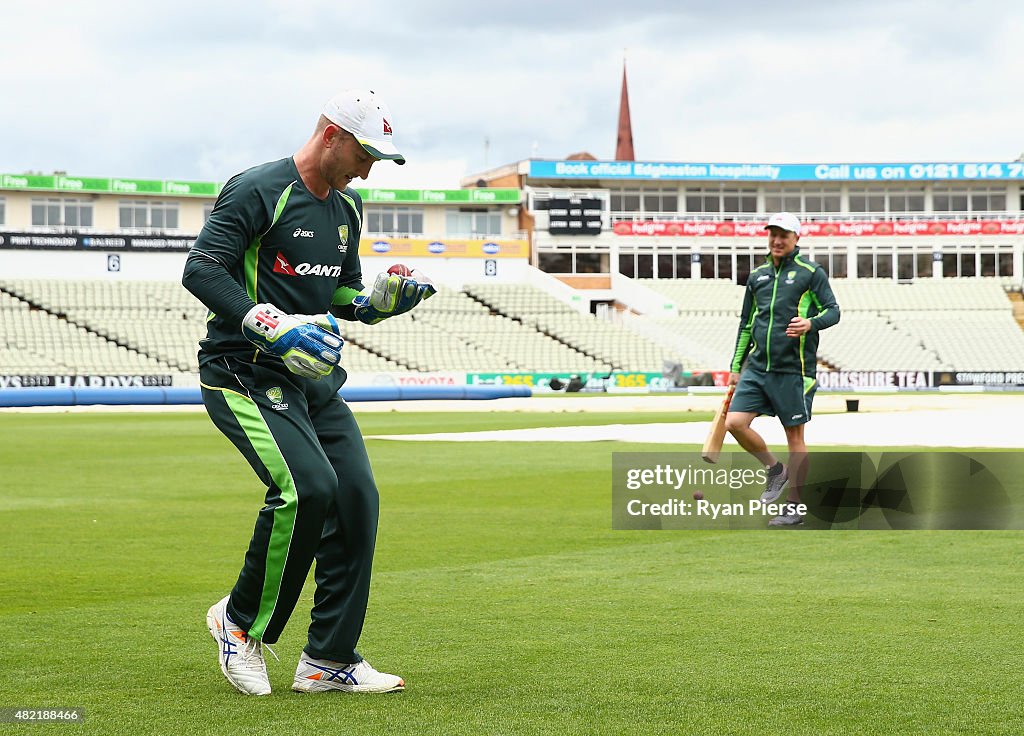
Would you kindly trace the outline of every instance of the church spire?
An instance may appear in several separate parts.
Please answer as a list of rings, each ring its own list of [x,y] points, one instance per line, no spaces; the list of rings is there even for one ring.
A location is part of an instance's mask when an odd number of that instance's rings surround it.
[[[622,161],[635,161],[627,85],[626,65],[624,59],[618,123],[618,128],[615,155],[615,160]]]

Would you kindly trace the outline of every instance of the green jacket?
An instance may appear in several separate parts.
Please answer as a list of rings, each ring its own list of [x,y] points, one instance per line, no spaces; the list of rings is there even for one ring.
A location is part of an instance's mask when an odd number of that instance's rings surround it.
[[[200,342],[200,365],[226,354],[255,360],[258,351],[241,333],[241,319],[255,304],[267,302],[289,314],[319,314],[350,303],[363,288],[358,247],[360,237],[362,205],[358,194],[353,189],[331,190],[326,200],[321,200],[306,189],[291,157],[251,168],[231,178],[223,188],[208,219],[190,251],[183,274],[183,284],[210,309],[206,338]]]
[[[799,248],[795,248],[776,269],[770,255],[765,263],[750,272],[746,288],[737,338],[730,371],[739,372],[746,358],[749,366],[763,372],[794,373],[813,378],[816,372],[818,332],[839,323],[840,311],[823,267],[799,256]],[[785,333],[790,320],[797,315],[811,319],[811,330],[798,338],[788,337]]]

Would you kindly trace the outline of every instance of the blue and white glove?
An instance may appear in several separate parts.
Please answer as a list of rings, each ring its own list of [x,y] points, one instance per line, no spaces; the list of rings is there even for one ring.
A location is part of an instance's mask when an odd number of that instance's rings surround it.
[[[376,278],[373,286],[365,289],[353,299],[354,313],[358,320],[369,325],[376,324],[384,319],[408,312],[418,304],[436,293],[437,289],[431,280],[418,270],[413,270],[411,276],[401,276],[396,274],[380,273]]]
[[[304,377],[317,380],[330,374],[340,362],[343,343],[337,321],[331,314],[313,315],[291,315],[283,312],[270,303],[258,304],[246,314],[242,322],[242,334],[263,352],[280,357],[290,371]]]

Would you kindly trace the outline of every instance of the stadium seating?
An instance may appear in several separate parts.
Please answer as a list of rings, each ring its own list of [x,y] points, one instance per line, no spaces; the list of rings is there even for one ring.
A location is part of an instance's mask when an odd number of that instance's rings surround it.
[[[72,375],[81,373],[102,374],[118,373],[149,374],[169,373],[168,366],[143,353],[100,337],[84,328],[52,314],[39,310],[15,308],[3,308],[4,332],[4,343],[0,351],[0,371],[11,374],[45,374]]]
[[[536,287],[523,284],[481,283],[470,283],[463,286],[466,294],[494,311],[525,322],[534,322],[539,315],[553,315],[577,313],[574,308]]]
[[[955,312],[965,312],[969,310],[1010,310],[1010,305],[1003,287],[999,280],[992,278],[971,279],[923,279],[907,284],[881,279],[833,279],[831,285],[844,312],[863,311],[891,312],[908,310],[919,311],[937,310]]]
[[[636,282],[673,300],[682,314],[728,314],[739,316],[745,289],[729,279],[670,280],[666,279],[635,279]]]
[[[832,367],[848,370],[1017,370],[1024,362],[1024,335],[1012,316],[1012,304],[1006,297],[1006,279],[980,278],[966,279],[919,280],[909,284],[873,279],[834,279],[831,283],[842,310],[841,328],[829,331],[822,339],[818,357]],[[639,283],[673,300],[679,308],[679,317],[629,320],[626,324],[639,333],[672,347],[700,363],[720,367],[727,365],[733,349],[744,289],[728,280],[671,280],[637,279]]]
[[[888,316],[893,323],[918,338],[938,355],[946,368],[964,371],[1018,371],[1024,368],[1024,334],[1009,311],[976,311],[966,318],[963,313],[939,312],[891,312]]]
[[[614,310],[611,321],[583,313],[538,288],[524,284],[470,283],[461,290],[443,289],[408,316],[372,326],[345,322],[344,365],[349,372],[432,371],[513,371],[554,372],[661,371],[665,363],[677,363],[687,370],[725,369],[732,355],[744,289],[727,280],[637,280],[638,284],[669,299],[679,308],[675,316],[647,316]],[[74,373],[195,374],[197,342],[205,333],[206,309],[176,282],[0,279],[0,311],[5,327],[0,344],[0,373]],[[849,370],[1019,370],[1024,363],[1024,334],[1014,319],[1003,281],[991,278],[929,280],[903,284],[887,280],[832,280],[843,314],[841,326],[823,336],[818,357],[830,367]]]
[[[738,325],[738,317],[734,315],[707,313],[685,313],[675,317],[632,317],[622,323],[628,328],[663,346],[673,354],[680,356],[677,360],[685,370],[723,369],[729,365],[734,347]]]
[[[1001,280],[991,278],[920,280],[907,285],[888,280],[833,280],[832,285],[843,311],[842,328],[829,333],[822,341],[820,357],[839,368],[853,370],[891,369],[978,370],[1018,370],[1024,355],[1024,334],[1012,317],[1012,307]]]
[[[665,361],[684,361],[683,357],[671,348],[612,321],[599,319],[592,315],[584,314],[536,287],[523,284],[489,284],[466,284],[465,291],[498,313],[549,338],[588,358],[585,370],[658,371]],[[578,368],[580,364],[575,363],[562,368]]]
[[[406,318],[390,320],[373,326],[351,323],[343,326],[349,345],[358,344],[394,361],[404,369],[424,371],[556,371],[563,370],[592,371],[606,369],[603,363],[525,325],[521,322],[492,312],[490,308],[461,291],[442,289]]]
[[[936,352],[908,330],[878,314],[871,312],[844,311],[840,329],[830,330],[821,338],[818,358],[838,368],[848,370],[941,370],[950,367],[941,361]]]
[[[68,324],[79,328],[91,353],[104,354],[111,348],[123,348],[131,354],[146,356],[146,360],[125,362],[123,371],[146,374],[160,373],[197,372],[196,344],[205,331],[206,310],[194,297],[176,282],[150,281],[112,281],[20,280],[0,284],[9,294],[38,309],[35,313],[61,317]]]

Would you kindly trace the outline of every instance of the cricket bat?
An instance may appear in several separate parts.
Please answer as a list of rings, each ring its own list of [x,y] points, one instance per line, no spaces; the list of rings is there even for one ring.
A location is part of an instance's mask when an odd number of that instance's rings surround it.
[[[732,384],[718,409],[713,419],[707,436],[702,449],[702,459],[709,463],[716,464],[722,449],[726,430],[725,426],[726,418],[736,385]]]

